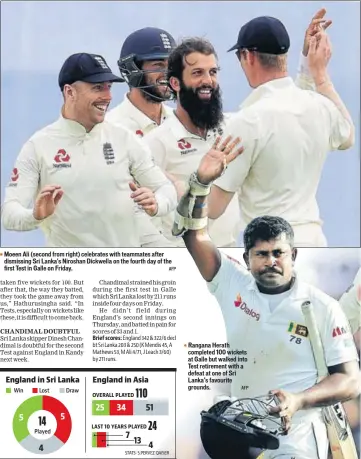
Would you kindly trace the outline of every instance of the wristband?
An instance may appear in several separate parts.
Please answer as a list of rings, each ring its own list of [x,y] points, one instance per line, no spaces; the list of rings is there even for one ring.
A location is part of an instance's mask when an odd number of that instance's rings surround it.
[[[209,184],[203,184],[198,181],[197,173],[195,172],[191,174],[189,181],[189,185],[190,189],[189,190],[191,195],[196,197],[199,196],[206,196],[210,193],[210,189],[212,184],[212,182]]]

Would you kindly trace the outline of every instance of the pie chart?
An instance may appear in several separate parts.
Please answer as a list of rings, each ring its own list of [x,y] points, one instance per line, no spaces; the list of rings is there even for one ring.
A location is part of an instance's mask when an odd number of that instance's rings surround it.
[[[17,409],[14,415],[13,422],[13,431],[16,439],[24,448],[30,452],[37,454],[46,454],[53,453],[64,445],[67,441],[71,433],[72,423],[69,412],[65,405],[57,399],[50,396],[34,396],[24,401]]]

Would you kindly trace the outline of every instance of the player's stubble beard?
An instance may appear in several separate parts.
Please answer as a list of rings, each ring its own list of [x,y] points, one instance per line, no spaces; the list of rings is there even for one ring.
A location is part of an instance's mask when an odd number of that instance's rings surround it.
[[[186,86],[181,80],[180,82],[179,101],[184,110],[187,112],[194,125],[202,129],[210,129],[217,128],[223,120],[223,112],[222,97],[220,87],[212,88],[211,98],[207,100],[200,99],[198,95],[198,91],[210,87],[205,85],[198,88],[193,88]]]
[[[149,87],[142,89],[140,89],[145,100],[150,103],[157,104],[164,102],[170,99],[171,95],[170,90],[166,93],[160,91],[156,85],[152,86],[149,85],[153,84],[148,80],[147,76],[143,74],[141,80],[139,84],[139,86],[149,86]]]

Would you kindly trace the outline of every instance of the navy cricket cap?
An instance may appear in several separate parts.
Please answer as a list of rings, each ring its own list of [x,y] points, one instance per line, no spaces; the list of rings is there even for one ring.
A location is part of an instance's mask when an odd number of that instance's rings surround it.
[[[134,54],[138,60],[148,60],[167,59],[173,49],[176,45],[174,38],[169,33],[162,29],[150,27],[146,27],[134,32],[127,37],[123,44],[120,55],[120,60],[130,55]]]
[[[290,46],[290,39],[287,30],[281,21],[275,18],[267,16],[262,16],[253,19],[242,26],[242,27],[239,33],[237,43],[231,48],[227,52],[238,49],[246,49],[276,55],[285,54],[288,50]]]
[[[78,53],[72,55],[66,59],[59,73],[58,82],[61,89],[63,88],[65,84],[71,84],[77,81],[82,81],[91,83],[112,82],[122,82],[121,78],[113,74],[110,68],[103,57],[99,55],[84,53]]]

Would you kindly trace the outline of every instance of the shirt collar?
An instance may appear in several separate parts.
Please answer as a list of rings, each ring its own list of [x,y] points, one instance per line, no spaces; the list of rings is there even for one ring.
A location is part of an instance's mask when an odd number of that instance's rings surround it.
[[[291,87],[295,85],[291,77],[284,77],[282,78],[275,79],[261,85],[254,89],[251,93],[240,106],[240,110],[241,109],[248,107],[252,105],[261,99],[267,97],[272,94],[273,94],[277,91],[285,89]]]
[[[189,132],[186,128],[180,121],[176,115],[173,109],[171,115],[169,118],[170,127],[173,134],[177,141],[187,138],[190,138],[207,141],[211,136],[215,137],[218,133],[219,136],[223,134],[224,127],[223,125],[218,129],[211,129],[207,131],[206,139],[196,134]]]
[[[61,129],[67,132],[68,135],[78,137],[85,137],[86,135],[91,136],[95,136],[101,129],[103,123],[99,123],[95,125],[93,129],[89,132],[87,132],[84,126],[78,122],[67,118],[64,118],[62,114],[61,114],[58,120]]]
[[[124,99],[124,104],[126,108],[126,112],[130,118],[134,120],[139,126],[141,130],[146,130],[150,126],[157,124],[145,114],[132,103],[129,99],[127,94],[125,94]],[[172,112],[171,108],[162,103],[161,108],[161,124],[169,117]]]

